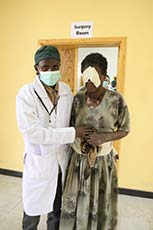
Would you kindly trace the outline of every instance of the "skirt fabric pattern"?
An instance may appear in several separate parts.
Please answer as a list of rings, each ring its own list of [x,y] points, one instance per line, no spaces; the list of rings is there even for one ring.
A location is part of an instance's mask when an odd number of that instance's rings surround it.
[[[73,150],[70,160],[64,190],[63,196],[61,217],[60,224],[60,230],[116,230],[117,218],[117,193],[118,193],[116,168],[114,158],[112,153],[102,156],[97,157],[94,167],[91,172],[91,173],[87,179],[85,179],[86,170],[88,166],[88,164],[86,156],[77,153]]]

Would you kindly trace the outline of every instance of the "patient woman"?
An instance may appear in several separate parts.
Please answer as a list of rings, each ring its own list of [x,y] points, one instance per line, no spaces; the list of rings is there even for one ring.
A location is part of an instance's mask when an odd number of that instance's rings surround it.
[[[118,92],[114,92],[104,88],[105,79],[107,74],[107,61],[105,57],[98,53],[91,53],[82,61],[81,66],[82,75],[85,86],[78,92],[74,98],[71,117],[71,125],[75,127],[82,126],[88,126],[91,130],[88,135],[77,138],[72,146],[72,151],[67,173],[66,183],[64,189],[60,226],[60,230],[115,230],[117,222],[117,177],[114,156],[113,145],[113,141],[118,140],[126,136],[129,132],[129,114],[127,105],[122,97]]]

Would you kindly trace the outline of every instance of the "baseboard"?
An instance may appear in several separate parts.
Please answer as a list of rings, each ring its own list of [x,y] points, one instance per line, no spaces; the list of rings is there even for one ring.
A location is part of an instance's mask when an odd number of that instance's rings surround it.
[[[153,192],[142,191],[140,190],[136,190],[124,188],[120,188],[118,189],[119,193],[120,194],[124,195],[133,196],[147,198],[153,199]],[[22,178],[22,172],[18,171],[11,170],[5,169],[1,169],[0,167],[0,174],[11,176]]]
[[[153,192],[150,192],[138,190],[129,189],[123,188],[119,188],[119,194],[127,195],[132,196],[140,197],[153,199]]]
[[[5,169],[0,168],[0,174],[11,176],[18,177],[22,178],[22,172],[18,171],[11,170]]]

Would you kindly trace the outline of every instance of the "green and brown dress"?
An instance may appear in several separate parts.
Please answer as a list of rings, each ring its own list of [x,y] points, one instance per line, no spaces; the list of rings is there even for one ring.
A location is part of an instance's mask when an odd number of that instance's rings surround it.
[[[61,216],[60,226],[60,230],[115,230],[117,222],[117,193],[118,189],[117,184],[117,176],[113,153],[113,146],[111,142],[105,143],[97,148],[96,158],[93,166],[91,170],[89,170],[89,161],[87,155],[82,153],[81,144],[81,140],[77,137],[72,147],[72,151],[68,168],[67,173],[63,196]],[[113,132],[119,130],[129,132],[129,114],[127,106],[123,98],[119,93],[108,90],[107,89],[102,100],[98,106],[91,108],[87,105],[86,98],[86,89],[82,88],[76,95],[73,102],[71,120],[71,125],[75,127],[84,125],[99,131],[102,132]]]

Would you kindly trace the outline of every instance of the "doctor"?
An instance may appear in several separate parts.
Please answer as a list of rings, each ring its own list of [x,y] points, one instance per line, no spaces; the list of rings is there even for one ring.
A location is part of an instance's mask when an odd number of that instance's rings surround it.
[[[27,84],[21,88],[17,96],[16,102],[17,106],[16,110],[18,126],[23,136],[25,144],[24,159],[24,165],[22,185],[23,197],[23,203],[24,213],[22,225],[24,230],[36,230],[39,223],[41,213],[42,214],[48,214],[47,221],[47,230],[58,230],[59,225],[61,202],[62,187],[65,177],[65,172],[69,157],[69,145],[67,144],[74,142],[75,137],[81,137],[88,134],[89,130],[87,128],[83,127],[74,128],[69,126],[72,101],[72,94],[69,86],[64,83],[59,81],[61,77],[60,72],[60,54],[56,47],[50,46],[43,46],[37,50],[34,57],[35,61],[35,68],[37,75],[33,83]]]

